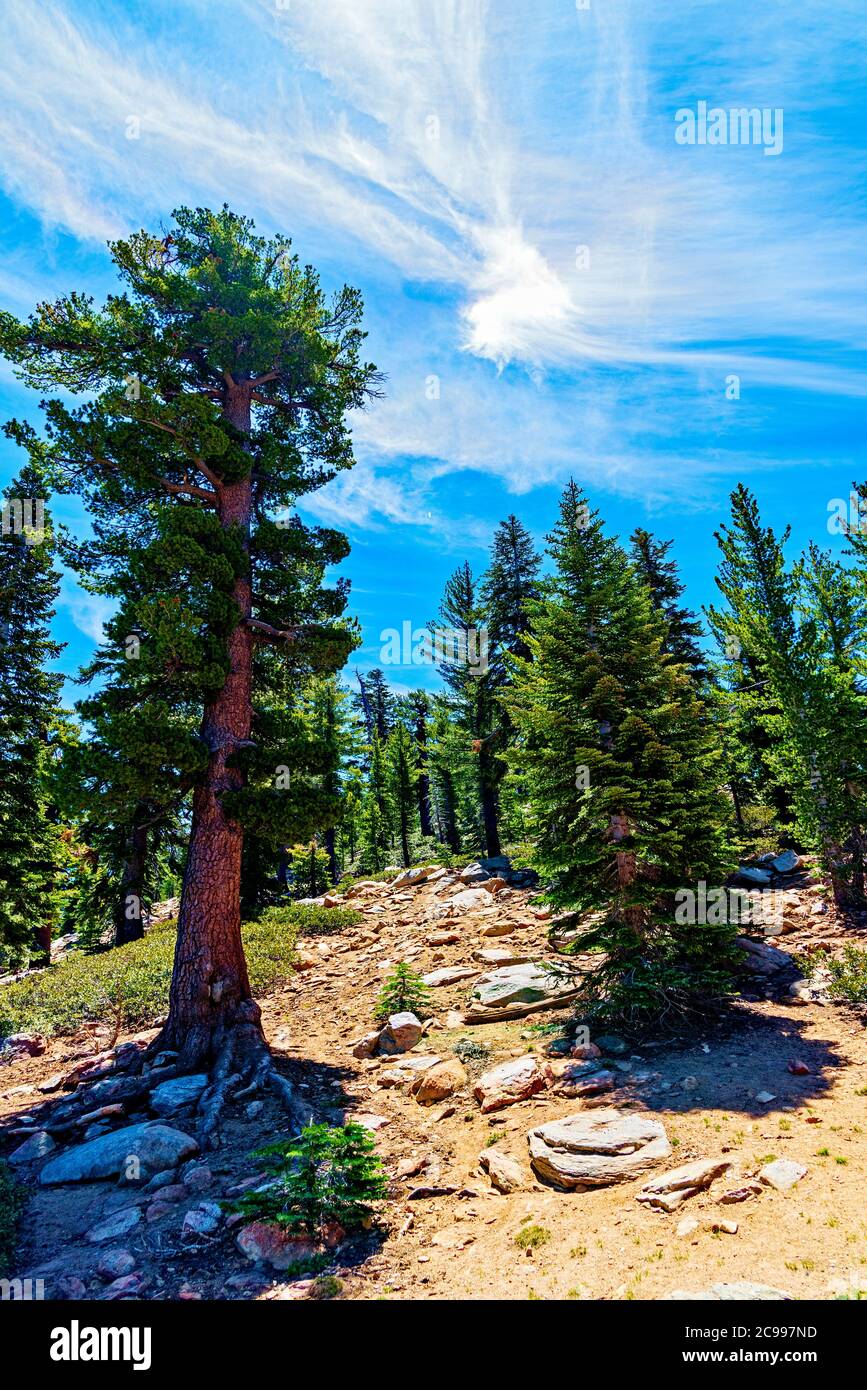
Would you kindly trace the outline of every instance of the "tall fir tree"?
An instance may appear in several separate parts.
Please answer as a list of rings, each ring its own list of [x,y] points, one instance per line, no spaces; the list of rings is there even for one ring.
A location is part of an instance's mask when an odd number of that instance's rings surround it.
[[[687,671],[665,649],[667,628],[625,557],[573,482],[562,497],[559,519],[547,543],[555,569],[541,600],[531,605],[530,659],[521,661],[509,701],[520,739],[511,759],[529,789],[538,866],[549,883],[549,897],[556,906],[574,909],[579,930],[574,949],[604,948],[600,964],[587,978],[585,1004],[591,1014],[641,1023],[675,1014],[728,989],[733,953],[731,927],[681,924],[677,917],[677,895],[704,880],[719,883],[727,867],[727,804],[721,792],[721,758],[712,723]]]
[[[680,579],[676,562],[668,557],[673,541],[659,541],[646,529],[636,528],[630,538],[629,556],[638,578],[649,589],[654,607],[662,614],[668,625],[665,648],[676,660],[686,665],[699,680],[707,677],[706,659],[699,643],[703,633],[702,624],[694,613],[678,602],[686,589]]]
[[[415,746],[410,732],[403,723],[397,722],[386,744],[386,754],[391,787],[391,801],[393,809],[395,828],[404,867],[409,867],[412,861],[412,844],[416,837],[415,832],[417,810],[416,793],[417,772]]]
[[[293,1108],[292,1090],[267,1061],[258,1007],[252,997],[240,932],[240,879],[245,822],[255,825],[274,802],[259,779],[282,761],[282,747],[268,747],[269,719],[253,730],[254,653],[260,643],[277,643],[310,671],[336,671],[345,660],[355,638],[338,619],[347,597],[340,585],[331,594],[326,621],[295,622],[296,598],[310,553],[322,548],[294,514],[288,526],[280,514],[353,461],[346,412],[364,405],[376,388],[376,373],[361,357],[361,297],[346,287],[328,302],[312,269],[300,265],[285,237],[259,238],[250,221],[224,210],[178,210],[165,234],[137,233],[109,248],[125,288],[100,309],[78,293],[40,306],[26,323],[0,314],[0,347],[27,383],[42,390],[81,394],[85,401],[72,409],[58,394],[46,403],[46,435],[13,421],[8,433],[81,495],[104,531],[103,561],[125,564],[125,555],[145,542],[162,541],[174,581],[166,614],[176,645],[176,660],[199,704],[202,763],[196,777],[168,1018],[156,1047],[175,1050],[179,1069],[214,1068],[215,1084],[203,1108],[203,1139],[213,1143],[230,1073],[268,1080]],[[329,563],[346,553],[331,532]]]
[[[368,872],[381,872],[389,862],[393,840],[394,816],[393,792],[386,754],[386,746],[375,731],[369,746],[369,765],[365,790],[360,810],[360,830],[359,837],[362,868]]]
[[[6,490],[2,505],[3,524],[0,539],[0,967],[24,966],[35,952],[49,953],[52,929],[56,921],[60,830],[50,784],[58,742],[60,677],[47,668],[63,648],[50,638],[50,627],[60,583],[54,564],[54,542],[45,483],[39,471],[28,464]]]
[[[450,645],[441,664],[442,677],[451,694],[451,702],[455,724],[463,731],[466,743],[476,757],[478,799],[485,852],[490,858],[501,854],[498,820],[498,788],[500,773],[495,746],[500,727],[489,662],[490,654],[489,635],[478,585],[468,564],[464,563],[449,577],[439,612],[444,626],[433,631],[442,641],[444,636]]]
[[[717,584],[727,607],[710,611],[713,622],[739,653],[745,653],[757,678],[757,718],[769,738],[762,755],[771,777],[788,795],[800,841],[819,850],[838,905],[861,907],[865,901],[865,854],[867,850],[867,697],[860,691],[856,655],[863,642],[857,631],[861,618],[849,573],[813,548],[806,562],[787,570],[784,549],[789,529],[778,540],[771,528],[763,527],[755,497],[742,483],[731,495],[731,521],[716,533],[721,555]]]

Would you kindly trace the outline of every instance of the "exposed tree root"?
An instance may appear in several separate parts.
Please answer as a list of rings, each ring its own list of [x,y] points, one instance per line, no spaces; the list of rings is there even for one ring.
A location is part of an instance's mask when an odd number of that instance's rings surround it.
[[[198,1073],[206,1073],[209,1080],[197,1104],[198,1138],[202,1150],[220,1148],[220,1122],[226,1104],[242,1102],[269,1090],[278,1097],[287,1114],[291,1133],[297,1133],[312,1119],[310,1103],[302,1101],[292,1083],[278,1072],[259,1025],[258,1012],[210,1035],[206,1054],[189,1047],[162,1067],[153,1065],[160,1055],[174,1050],[163,1032],[137,1057],[117,1067],[115,1086],[107,1100],[110,1105],[122,1105],[127,1116],[144,1108],[152,1091],[165,1082]],[[97,1119],[102,1108],[90,1099],[90,1084],[84,1081],[74,1091],[41,1107],[44,1114],[43,1127],[55,1138],[68,1142],[89,1118]],[[52,1123],[51,1116],[58,1104],[63,1105],[63,1116]]]

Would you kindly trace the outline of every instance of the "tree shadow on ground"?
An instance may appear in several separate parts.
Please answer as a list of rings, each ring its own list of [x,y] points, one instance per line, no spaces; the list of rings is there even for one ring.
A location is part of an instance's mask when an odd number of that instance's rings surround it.
[[[835,1081],[850,1064],[842,1049],[839,1035],[842,1025],[833,1006],[826,1006],[821,1022],[828,1021],[822,1036],[806,1036],[808,1025],[815,1029],[815,1011],[806,1009],[804,1017],[794,1019],[770,1002],[758,1010],[735,1006],[718,1019],[710,1020],[702,1036],[684,1040],[646,1039],[632,1047],[632,1056],[643,1060],[631,1062],[631,1071],[624,1074],[628,1092],[648,1109],[679,1113],[716,1109],[757,1119],[774,1112],[798,1110],[828,1095]],[[649,1069],[656,1075],[645,1083],[638,1078]],[[796,1074],[802,1066],[807,1068],[806,1074]],[[760,1100],[762,1094],[773,1098]]]

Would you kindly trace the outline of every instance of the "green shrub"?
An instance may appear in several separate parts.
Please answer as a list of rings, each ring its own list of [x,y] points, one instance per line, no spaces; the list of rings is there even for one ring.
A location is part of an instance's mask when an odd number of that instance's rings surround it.
[[[0,1159],[0,1276],[5,1276],[11,1266],[14,1259],[18,1221],[26,1200],[24,1190],[16,1181],[7,1163]]]
[[[526,1226],[515,1235],[514,1241],[518,1248],[522,1250],[539,1248],[551,1239],[551,1232],[546,1228],[534,1224]]]
[[[853,1003],[867,1003],[867,951],[850,944],[845,946],[839,959],[829,958],[825,962],[830,975],[828,990],[830,997]]]
[[[344,1126],[308,1125],[297,1138],[282,1140],[257,1151],[253,1156],[263,1162],[272,1179],[262,1190],[246,1192],[230,1208],[252,1219],[273,1221],[296,1233],[316,1237],[327,1224],[334,1221],[347,1231],[367,1221],[373,1214],[372,1204],[387,1195],[387,1178],[375,1149],[373,1138],[361,1124],[349,1123]]]
[[[86,1021],[113,1019],[119,1028],[147,1026],[167,1010],[177,924],[169,922],[153,927],[142,940],[96,954],[71,953],[60,963],[0,989],[0,1036],[19,1031],[39,1031],[47,1034],[75,1032]],[[289,905],[266,910],[257,919],[244,923],[242,931],[252,990],[257,996],[277,986],[291,976],[297,935],[336,931],[359,920],[360,914],[351,909],[330,909]]]
[[[378,1021],[385,1021],[392,1013],[411,1012],[422,1019],[428,1011],[428,990],[421,978],[406,962],[400,962],[385,982],[378,996],[373,1017]]]
[[[293,903],[266,908],[257,918],[257,924],[266,924],[269,928],[290,930],[297,936],[308,936],[336,934],[362,921],[362,914],[353,907],[341,907],[329,909]]]

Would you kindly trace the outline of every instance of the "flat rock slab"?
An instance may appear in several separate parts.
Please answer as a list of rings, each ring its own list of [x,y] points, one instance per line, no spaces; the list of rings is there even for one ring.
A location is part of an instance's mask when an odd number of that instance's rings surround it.
[[[730,1161],[723,1158],[694,1161],[653,1179],[645,1185],[637,1196],[637,1201],[668,1211],[673,1211],[689,1198],[712,1184],[715,1179],[723,1175],[731,1166]]]
[[[422,977],[423,983],[429,987],[444,987],[468,979],[476,977],[480,972],[476,969],[459,966],[447,966],[430,972]]]
[[[447,900],[447,906],[450,912],[461,914],[491,906],[491,895],[483,888],[465,888]]]
[[[180,1076],[157,1085],[151,1093],[150,1102],[151,1109],[160,1116],[169,1117],[185,1106],[196,1103],[208,1084],[208,1077],[204,1073],[186,1076]]]
[[[772,976],[783,970],[795,967],[793,957],[786,952],[762,942],[743,936],[737,937],[737,943],[746,954],[747,958],[744,963],[746,969],[765,976]]]
[[[790,1159],[781,1158],[773,1161],[762,1168],[759,1173],[759,1178],[762,1183],[779,1191],[788,1191],[807,1174],[808,1168]]]
[[[99,1244],[109,1240],[117,1239],[127,1234],[135,1227],[141,1223],[142,1215],[139,1207],[130,1207],[119,1211],[109,1216],[92,1228],[86,1235],[86,1240],[93,1244]]]
[[[671,1150],[663,1125],[649,1116],[622,1112],[611,1107],[582,1113],[545,1124],[531,1131],[528,1136],[532,1166],[539,1176],[562,1188],[575,1189],[607,1185],[639,1177],[668,1157]]]
[[[471,1002],[465,1016],[467,1022],[493,1021],[520,1016],[543,1009],[558,1007],[576,998],[580,987],[580,977],[559,967],[549,967],[541,963],[528,962],[504,967],[488,973],[480,979],[472,992]]]
[[[664,1296],[663,1301],[681,1300],[702,1301],[792,1301],[793,1295],[773,1287],[746,1281],[728,1283],[718,1283],[705,1290],[697,1292],[674,1290]]]
[[[71,1149],[48,1162],[40,1174],[40,1183],[44,1185],[101,1180],[117,1177],[129,1171],[132,1162],[138,1170],[136,1177],[147,1177],[165,1169],[175,1168],[181,1161],[198,1153],[198,1143],[186,1133],[157,1122],[146,1122],[114,1131]]]

